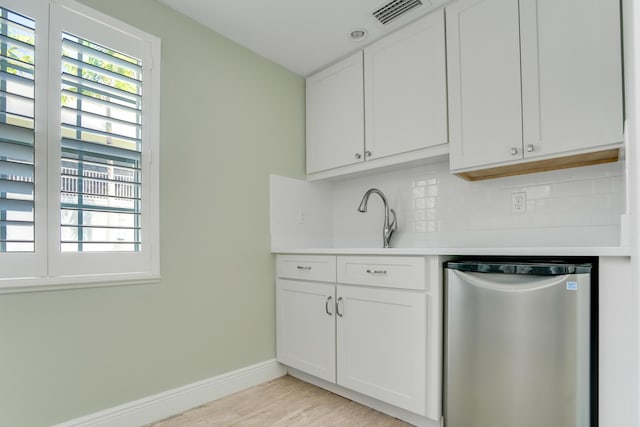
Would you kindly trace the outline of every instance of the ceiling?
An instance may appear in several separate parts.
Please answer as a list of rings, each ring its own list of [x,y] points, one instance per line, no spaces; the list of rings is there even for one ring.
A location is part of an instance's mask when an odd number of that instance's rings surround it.
[[[193,0],[158,0],[170,7],[188,16],[232,40],[302,76],[306,76],[365,46],[373,41],[444,4],[448,0],[422,0],[422,5],[416,7],[400,17],[383,26],[371,13],[392,0]],[[349,33],[356,28],[366,29],[368,35],[364,41],[356,42],[349,38]]]

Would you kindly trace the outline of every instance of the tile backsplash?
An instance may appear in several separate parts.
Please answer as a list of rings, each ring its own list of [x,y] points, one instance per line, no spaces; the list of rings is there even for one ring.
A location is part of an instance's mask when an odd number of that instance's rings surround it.
[[[318,184],[327,205],[321,215],[331,215],[323,224],[331,224],[332,247],[379,247],[382,243],[383,204],[374,194],[369,201],[369,211],[365,214],[355,211],[363,195],[368,188],[376,187],[384,192],[398,216],[398,230],[392,241],[394,247],[481,247],[566,246],[619,246],[621,216],[625,211],[625,173],[624,162],[613,163],[473,182],[469,182],[450,174],[448,164],[444,162],[326,183],[305,183],[312,192]],[[514,212],[512,208],[512,193],[524,193],[526,200],[524,212]],[[287,244],[281,238],[279,248]],[[281,224],[280,229],[287,229],[287,224]]]
[[[312,247],[334,247],[333,228],[331,223],[332,187],[326,183],[310,183],[300,180],[274,175],[270,175],[270,220],[271,248]]]

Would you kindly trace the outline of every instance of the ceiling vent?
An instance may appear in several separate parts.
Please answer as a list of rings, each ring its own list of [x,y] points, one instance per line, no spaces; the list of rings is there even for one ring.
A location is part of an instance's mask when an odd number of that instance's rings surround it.
[[[393,0],[372,13],[375,18],[383,24],[387,24],[422,4],[422,0]]]

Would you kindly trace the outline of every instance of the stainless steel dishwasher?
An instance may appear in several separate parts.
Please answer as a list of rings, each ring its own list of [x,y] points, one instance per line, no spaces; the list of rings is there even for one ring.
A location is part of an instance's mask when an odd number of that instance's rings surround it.
[[[460,261],[446,262],[445,305],[444,426],[451,427],[585,427],[590,426],[590,332],[591,264]]]

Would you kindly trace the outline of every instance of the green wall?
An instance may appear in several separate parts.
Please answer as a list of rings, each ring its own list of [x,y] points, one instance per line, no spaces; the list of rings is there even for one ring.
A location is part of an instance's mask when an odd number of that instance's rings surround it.
[[[162,38],[161,172],[161,282],[156,284],[77,290],[0,295],[0,426],[43,426],[61,422],[273,358],[275,354],[273,259],[269,251],[269,173],[301,177],[304,173],[304,80],[152,0],[81,0],[85,4]]]

